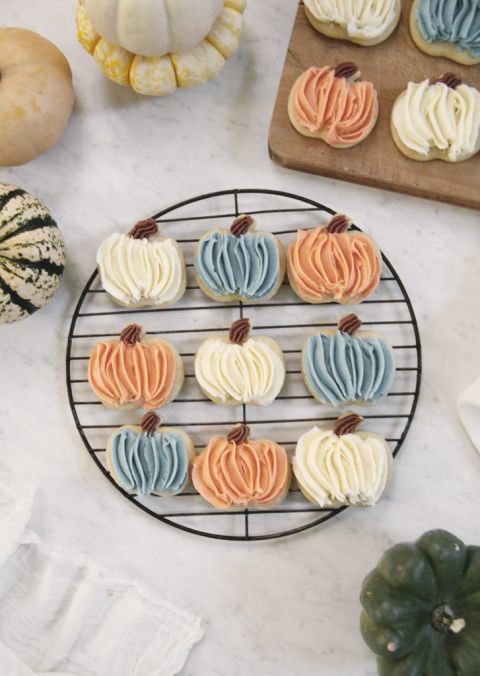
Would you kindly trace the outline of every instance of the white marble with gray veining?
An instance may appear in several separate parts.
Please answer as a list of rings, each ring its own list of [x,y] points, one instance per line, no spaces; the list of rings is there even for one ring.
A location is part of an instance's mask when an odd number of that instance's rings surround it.
[[[207,636],[192,654],[182,676],[373,676],[376,667],[358,632],[360,582],[387,546],[399,540],[414,538],[431,527],[445,527],[467,540],[478,543],[480,460],[460,426],[455,409],[456,394],[480,372],[478,289],[480,250],[480,217],[476,212],[284,170],[269,161],[266,135],[297,0],[250,0],[244,46],[216,82],[160,100],[142,99],[103,80],[91,59],[75,41],[74,0],[1,0],[0,23],[31,28],[51,39],[66,53],[74,72],[77,98],[74,116],[58,148],[24,167],[0,170],[0,181],[18,184],[41,197],[54,213],[66,237],[70,257],[64,282],[52,305],[22,324],[0,327],[0,468],[32,477],[38,486],[34,525],[47,541],[92,556],[98,564],[141,579],[180,605],[192,607],[206,618]],[[352,215],[357,223],[372,231],[401,274],[415,305],[424,346],[424,383],[417,417],[398,462],[387,497],[373,510],[350,511],[324,527],[290,539],[259,544],[217,542],[194,537],[161,525],[128,504],[106,481],[88,457],[76,431],[67,402],[64,367],[66,333],[75,300],[93,267],[97,244],[116,226],[125,229],[133,222],[185,197],[216,189],[251,185],[284,189],[316,198]]]

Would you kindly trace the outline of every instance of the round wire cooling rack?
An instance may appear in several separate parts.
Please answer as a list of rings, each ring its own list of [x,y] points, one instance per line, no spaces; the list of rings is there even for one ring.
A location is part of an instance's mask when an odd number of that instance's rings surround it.
[[[215,434],[226,435],[234,424],[241,422],[250,425],[252,438],[269,438],[285,447],[291,456],[298,438],[312,425],[333,420],[344,411],[321,406],[311,397],[303,383],[300,366],[300,353],[305,340],[322,328],[334,328],[346,307],[335,303],[313,305],[302,302],[285,282],[275,297],[267,303],[247,306],[241,303],[218,304],[206,297],[199,288],[193,274],[193,250],[198,239],[210,228],[229,227],[233,218],[243,213],[255,216],[259,229],[272,231],[287,245],[300,227],[306,229],[327,222],[334,210],[311,199],[286,192],[263,189],[236,189],[209,193],[178,203],[154,215],[164,234],[176,239],[183,247],[188,272],[187,293],[175,307],[126,309],[116,305],[102,289],[97,270],[92,274],[81,294],[74,312],[68,336],[66,355],[66,372],[68,396],[76,426],[89,454],[110,482],[133,504],[164,523],[194,534],[225,540],[266,540],[297,533],[330,520],[347,508],[323,509],[307,502],[294,481],[285,500],[276,508],[218,511],[208,505],[190,485],[184,493],[174,497],[132,496],[118,486],[108,472],[105,457],[106,442],[112,430],[125,424],[139,424],[142,411],[121,412],[108,410],[95,397],[87,382],[89,353],[98,340],[117,337],[124,327],[133,321],[142,324],[148,333],[164,335],[175,344],[185,364],[185,383],[179,396],[160,411],[164,425],[180,427],[192,437],[198,453]],[[251,318],[253,332],[268,335],[278,341],[286,358],[288,379],[280,395],[270,406],[223,406],[212,403],[203,395],[194,378],[193,359],[199,344],[211,334],[227,331],[232,321],[244,316]],[[347,407],[365,417],[364,427],[385,436],[396,457],[405,439],[416,411],[421,381],[422,359],[419,331],[412,304],[403,283],[387,258],[383,256],[383,269],[380,283],[373,297],[352,308],[361,318],[364,326],[379,331],[389,338],[396,356],[397,370],[392,392],[375,407]]]

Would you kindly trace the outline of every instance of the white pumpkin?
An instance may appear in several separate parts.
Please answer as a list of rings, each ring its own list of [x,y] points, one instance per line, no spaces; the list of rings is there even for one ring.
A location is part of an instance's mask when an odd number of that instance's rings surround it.
[[[85,0],[85,8],[97,33],[110,42],[133,53],[149,56],[162,56],[168,53],[182,53],[193,49],[211,30],[224,5],[222,0]]]
[[[170,94],[178,88],[191,87],[217,77],[227,61],[238,49],[243,29],[243,15],[247,0],[78,0],[77,23],[78,38],[83,47],[91,54],[106,77],[120,85],[129,86],[136,92],[144,95],[159,96]]]

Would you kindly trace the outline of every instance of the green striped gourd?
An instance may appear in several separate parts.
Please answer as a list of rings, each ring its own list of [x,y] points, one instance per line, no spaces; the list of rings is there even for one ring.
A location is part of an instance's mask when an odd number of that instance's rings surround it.
[[[65,247],[63,238],[49,211],[38,199],[20,188],[0,183],[0,324],[9,323],[26,318],[47,303],[56,291],[63,273],[65,262]]]

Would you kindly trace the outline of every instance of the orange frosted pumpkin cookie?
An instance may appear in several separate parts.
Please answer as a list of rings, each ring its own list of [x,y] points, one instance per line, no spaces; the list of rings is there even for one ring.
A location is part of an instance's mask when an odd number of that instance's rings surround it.
[[[321,68],[311,67],[298,78],[291,91],[288,104],[288,112],[291,123],[298,132],[304,136],[321,139],[329,145],[336,148],[349,148],[363,141],[374,128],[378,115],[378,96],[373,84],[367,81],[360,81],[360,72],[355,64],[349,62],[340,64],[334,69],[327,66]]]
[[[143,407],[147,409],[159,408],[171,401],[178,395],[184,380],[184,370],[181,358],[174,346],[167,341],[156,337],[145,338],[142,327],[132,323],[123,330],[118,340],[99,342],[92,351],[89,362],[88,379],[93,390],[100,400],[108,407],[123,410]]]
[[[333,301],[343,304],[355,304],[364,300],[374,292],[379,283],[382,264],[380,251],[371,237],[365,233],[350,229],[351,219],[341,214],[335,214],[328,225],[309,230],[299,230],[295,240],[290,244],[288,252],[288,277],[293,290],[302,300],[312,303],[323,303]]]
[[[241,424],[233,428],[227,437],[217,436],[211,439],[206,448],[196,457],[193,467],[192,478],[195,488],[205,500],[218,509],[249,507],[266,508],[280,503],[286,495],[291,481],[291,468],[285,449],[272,441],[264,439],[250,440],[248,426]]]

